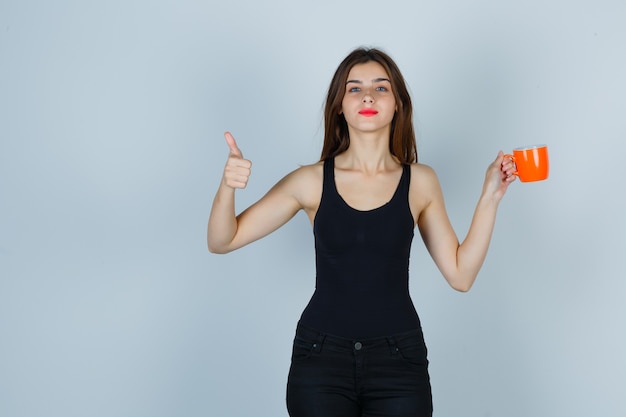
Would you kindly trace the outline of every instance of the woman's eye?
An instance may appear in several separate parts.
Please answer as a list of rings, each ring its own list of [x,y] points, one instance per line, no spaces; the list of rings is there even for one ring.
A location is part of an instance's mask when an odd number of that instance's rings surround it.
[[[378,91],[385,92],[389,90],[387,88],[383,86],[380,86],[375,89]]]
[[[360,90],[360,88],[358,87],[353,87],[348,90],[350,92],[359,92]]]

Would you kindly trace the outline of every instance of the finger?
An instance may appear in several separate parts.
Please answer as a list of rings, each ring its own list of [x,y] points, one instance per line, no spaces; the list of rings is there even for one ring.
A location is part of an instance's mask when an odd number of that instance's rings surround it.
[[[233,136],[230,132],[225,132],[224,136],[227,143],[229,147],[231,154],[237,156],[241,158],[243,158],[242,152],[241,151],[238,147],[234,137]]]
[[[229,173],[225,177],[226,184],[234,188],[245,188],[248,182],[249,178],[249,171],[245,172],[235,172]]]
[[[227,181],[227,185],[233,188],[242,189],[246,188],[247,184],[247,178],[245,178],[240,180],[236,179],[232,179]]]
[[[504,160],[504,154],[502,150],[500,150],[497,155],[495,162],[497,164],[502,164]]]

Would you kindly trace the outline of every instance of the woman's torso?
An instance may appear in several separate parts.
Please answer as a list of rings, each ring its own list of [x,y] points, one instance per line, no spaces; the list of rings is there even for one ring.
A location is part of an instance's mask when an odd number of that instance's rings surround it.
[[[335,177],[334,159],[328,159],[323,166],[323,184],[320,202],[313,221],[316,253],[316,289],[301,318],[301,322],[305,325],[328,333],[346,337],[372,337],[403,332],[419,326],[419,319],[409,295],[408,279],[409,257],[415,221],[409,205],[410,165],[403,166],[401,177],[390,200],[378,207],[368,210],[358,210],[350,206],[338,192]]]

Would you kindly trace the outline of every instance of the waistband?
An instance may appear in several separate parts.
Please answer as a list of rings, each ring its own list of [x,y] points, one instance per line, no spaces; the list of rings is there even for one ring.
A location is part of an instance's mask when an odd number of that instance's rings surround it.
[[[364,350],[374,350],[382,348],[395,350],[398,344],[409,339],[418,338],[423,341],[423,336],[421,328],[414,329],[408,331],[387,336],[374,337],[368,338],[348,338],[330,334],[305,326],[299,322],[296,329],[296,338],[309,341],[314,343],[314,348],[321,349],[322,345],[326,347],[331,347],[336,349],[357,351]]]

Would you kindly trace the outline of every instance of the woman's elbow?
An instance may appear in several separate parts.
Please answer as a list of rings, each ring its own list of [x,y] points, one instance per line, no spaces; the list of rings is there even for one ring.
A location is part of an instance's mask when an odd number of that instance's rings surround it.
[[[471,289],[472,285],[471,283],[469,284],[451,284],[451,287],[455,290],[459,292],[465,293],[467,292]]]
[[[212,244],[208,242],[207,243],[207,247],[209,252],[215,254],[226,254],[232,251],[229,248]]]
[[[471,288],[475,280],[475,277],[460,277],[456,279],[452,279],[448,280],[449,285],[456,291],[464,293],[468,292]]]

